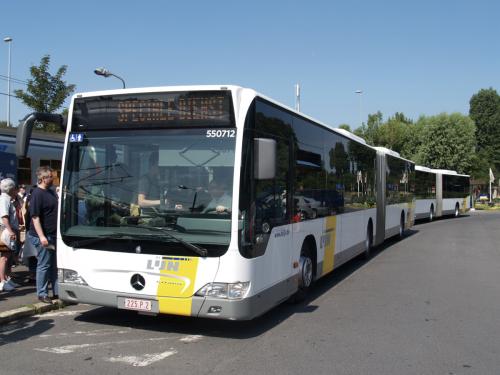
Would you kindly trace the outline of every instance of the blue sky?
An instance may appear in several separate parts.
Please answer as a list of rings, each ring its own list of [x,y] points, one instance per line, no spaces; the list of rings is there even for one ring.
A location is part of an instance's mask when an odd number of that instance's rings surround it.
[[[119,80],[94,76],[93,69],[102,65],[124,78],[128,87],[156,86],[184,84],[234,84],[252,88],[289,106],[294,106],[294,83],[301,83],[301,111],[335,127],[345,122],[357,128],[361,116],[365,122],[368,114],[380,110],[386,118],[398,111],[415,120],[421,115],[457,112],[468,114],[470,97],[480,89],[492,87],[500,91],[500,2],[493,0],[459,1],[404,1],[226,1],[102,1],[88,0],[80,2],[60,1],[10,1],[2,3],[1,37],[12,36],[12,78],[29,79],[29,66],[38,63],[43,55],[50,54],[52,74],[62,64],[68,65],[67,82],[77,84],[77,91],[89,91],[122,87]],[[0,93],[6,93],[8,44],[2,42],[0,49]],[[11,98],[11,121],[15,124],[30,111],[16,99]],[[0,94],[0,120],[6,120],[6,97]],[[354,92],[363,89],[361,98]],[[12,89],[24,87],[13,83]]]

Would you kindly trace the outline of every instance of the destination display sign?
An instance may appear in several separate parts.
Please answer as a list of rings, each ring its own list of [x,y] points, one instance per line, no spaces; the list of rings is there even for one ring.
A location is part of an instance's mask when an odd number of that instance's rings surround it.
[[[87,129],[146,128],[171,127],[195,127],[212,126],[230,127],[234,126],[234,116],[230,91],[192,91],[186,92],[151,93],[93,97],[75,99],[72,127],[74,131]]]

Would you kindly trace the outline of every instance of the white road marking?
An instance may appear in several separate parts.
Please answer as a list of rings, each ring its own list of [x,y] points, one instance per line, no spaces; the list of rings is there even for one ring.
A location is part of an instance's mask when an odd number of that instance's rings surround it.
[[[136,367],[144,367],[149,365],[153,363],[164,359],[178,353],[172,347],[171,350],[160,353],[146,354],[139,356],[122,356],[107,358],[105,360],[113,363],[120,362]]]
[[[68,316],[72,316],[83,313],[88,311],[90,310],[75,310],[71,311],[67,310],[60,310],[52,312],[50,312],[36,315],[34,316],[39,318],[42,317],[44,318],[47,317],[57,317]]]
[[[85,331],[63,332],[55,334],[44,334],[37,336],[40,338],[54,338],[63,337],[65,338],[75,336],[84,336],[88,337],[97,336],[102,336],[110,334],[123,334],[130,333],[132,329],[125,329],[127,330],[119,329],[101,329],[99,330]]]
[[[51,353],[58,354],[67,354],[72,353],[78,350],[94,347],[98,347],[102,346],[113,345],[127,344],[136,342],[153,341],[160,341],[172,339],[167,337],[165,338],[159,338],[141,339],[127,340],[108,342],[85,344],[66,345],[64,346],[54,347],[34,348],[34,350]]]
[[[199,341],[204,337],[201,335],[190,335],[183,337],[178,340],[184,343],[191,343]]]

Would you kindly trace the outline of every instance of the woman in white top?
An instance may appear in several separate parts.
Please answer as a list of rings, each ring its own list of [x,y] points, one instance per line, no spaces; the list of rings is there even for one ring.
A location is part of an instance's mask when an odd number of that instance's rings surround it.
[[[10,291],[19,285],[13,282],[8,276],[9,272],[8,267],[9,260],[17,249],[16,248],[19,242],[19,224],[16,209],[14,203],[17,194],[16,183],[10,178],[5,178],[0,183],[1,194],[0,199],[1,236],[1,239],[4,244],[11,251],[4,251],[0,253],[0,291]]]

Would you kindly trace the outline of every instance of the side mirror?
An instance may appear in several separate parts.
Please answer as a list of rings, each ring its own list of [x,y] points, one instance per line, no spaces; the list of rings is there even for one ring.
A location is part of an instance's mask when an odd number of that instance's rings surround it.
[[[36,112],[26,116],[23,120],[22,120],[17,129],[16,136],[16,156],[19,158],[25,158],[27,155],[33,127],[36,121],[41,121],[54,123],[59,125],[61,129],[65,129],[66,123],[62,115],[56,114],[44,113]]]
[[[276,150],[277,146],[276,141],[272,139],[262,138],[254,138],[254,176],[256,180],[274,179],[276,174]]]

